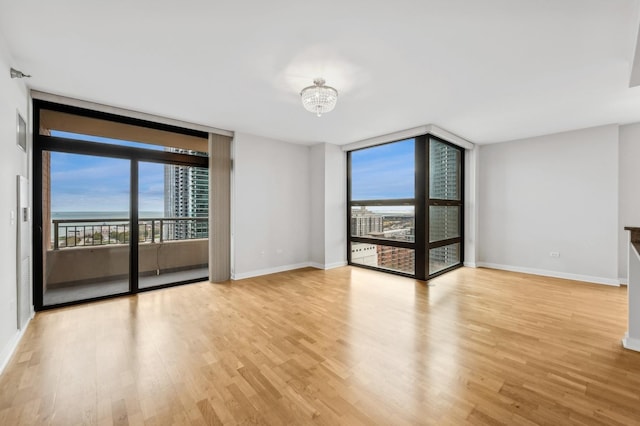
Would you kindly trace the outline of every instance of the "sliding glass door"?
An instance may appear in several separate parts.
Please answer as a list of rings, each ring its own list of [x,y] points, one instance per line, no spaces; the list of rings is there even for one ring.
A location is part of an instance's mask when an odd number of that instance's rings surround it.
[[[136,125],[120,122],[117,116],[96,117],[97,113],[43,102],[34,102],[34,121],[39,132],[34,135],[34,194],[42,194],[34,197],[34,252],[43,254],[34,260],[34,304],[36,309],[73,303],[208,279],[208,237],[209,189],[207,135],[189,131],[148,128],[146,122]]]
[[[45,202],[43,210],[43,301],[44,305],[54,305],[129,292],[130,178],[131,161],[122,159],[58,152],[44,151],[42,155],[43,173],[42,198]]]
[[[139,207],[138,286],[143,289],[155,287],[177,282],[188,281],[208,276],[208,168],[157,163],[139,162],[139,188],[138,203]]]

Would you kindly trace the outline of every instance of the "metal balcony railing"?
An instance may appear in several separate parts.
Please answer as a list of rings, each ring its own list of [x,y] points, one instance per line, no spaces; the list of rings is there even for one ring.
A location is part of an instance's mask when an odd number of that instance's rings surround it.
[[[129,243],[129,219],[60,219],[52,220],[54,233],[53,238],[53,246],[54,250],[65,248],[83,246],[97,246]],[[151,243],[182,240],[208,238],[208,218],[202,217],[175,217],[171,218],[142,218],[138,220],[139,238],[140,243]]]

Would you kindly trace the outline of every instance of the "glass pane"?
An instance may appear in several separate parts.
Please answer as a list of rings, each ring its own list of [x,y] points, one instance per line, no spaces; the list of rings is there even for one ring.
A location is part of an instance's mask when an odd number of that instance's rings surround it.
[[[411,249],[364,243],[351,242],[351,263],[364,265],[411,274],[415,274],[415,251]]]
[[[415,211],[414,206],[353,206],[351,212],[351,234],[354,236],[360,236],[372,238],[377,238],[415,242]]]
[[[459,216],[460,208],[457,206],[429,206],[429,242],[439,241],[451,238],[455,238],[460,236]]]
[[[204,168],[139,162],[139,288],[147,288],[197,279],[205,279],[208,275],[208,170]]]
[[[44,305],[51,305],[109,295],[129,292],[129,225],[130,160],[44,151],[43,156],[43,234],[44,238],[43,281]]]
[[[406,140],[354,151],[351,154],[351,194],[352,200],[367,200],[415,198],[415,139]]]
[[[429,250],[429,275],[460,263],[460,244],[458,243]]]
[[[460,163],[461,155],[459,150],[436,140],[430,138],[429,145],[430,152],[429,163],[429,198],[433,199],[460,200],[461,193],[460,188]]]

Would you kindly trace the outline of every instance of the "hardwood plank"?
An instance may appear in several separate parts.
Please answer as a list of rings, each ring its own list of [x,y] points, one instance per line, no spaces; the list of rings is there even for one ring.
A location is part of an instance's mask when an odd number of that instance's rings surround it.
[[[203,425],[265,424],[274,425],[335,425],[594,424],[640,424],[640,354],[622,349],[620,340],[626,328],[626,289],[485,269],[459,269],[434,279],[431,284],[357,268],[345,267],[327,271],[306,269],[220,284],[200,283],[36,314],[0,380],[0,424]]]

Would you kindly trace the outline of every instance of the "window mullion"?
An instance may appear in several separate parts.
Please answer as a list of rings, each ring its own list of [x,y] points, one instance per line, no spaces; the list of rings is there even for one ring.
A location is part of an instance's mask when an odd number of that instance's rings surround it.
[[[426,280],[428,275],[428,264],[427,260],[428,252],[427,248],[428,238],[428,225],[429,221],[427,201],[428,201],[428,152],[427,145],[428,141],[426,136],[421,136],[416,138],[415,147],[415,237],[416,244],[415,253],[415,277],[420,280]]]

